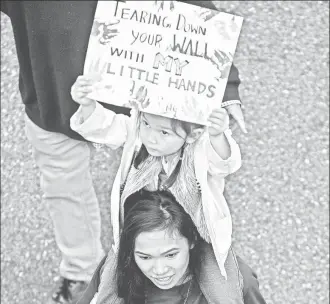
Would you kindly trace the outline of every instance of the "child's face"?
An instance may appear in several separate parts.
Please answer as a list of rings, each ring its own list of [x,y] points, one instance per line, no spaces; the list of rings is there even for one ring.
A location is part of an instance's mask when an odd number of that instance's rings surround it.
[[[181,149],[185,142],[187,135],[185,131],[179,126],[174,131],[171,124],[171,120],[172,119],[156,115],[146,113],[142,113],[141,118],[140,135],[142,143],[144,144],[149,154],[153,156],[168,156],[175,153]]]

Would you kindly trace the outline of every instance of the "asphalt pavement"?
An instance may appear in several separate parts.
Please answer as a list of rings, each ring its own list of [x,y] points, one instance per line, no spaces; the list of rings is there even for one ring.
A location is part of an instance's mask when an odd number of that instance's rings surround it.
[[[235,129],[234,135],[241,148],[243,160],[242,168],[228,179],[225,192],[233,215],[235,249],[258,274],[261,290],[268,304],[329,304],[329,78],[329,1],[215,1],[220,9],[245,17],[235,57],[241,80],[240,93],[244,106],[244,112],[249,133],[244,134]],[[31,148],[24,134],[24,112],[18,89],[18,65],[10,20],[1,13],[1,304],[43,304],[57,276],[60,255],[55,242],[49,215],[41,200],[38,171],[31,156]],[[102,239],[105,249],[109,249],[109,194],[120,156],[120,152],[112,152],[108,147],[94,152],[92,158],[92,171],[102,214]]]

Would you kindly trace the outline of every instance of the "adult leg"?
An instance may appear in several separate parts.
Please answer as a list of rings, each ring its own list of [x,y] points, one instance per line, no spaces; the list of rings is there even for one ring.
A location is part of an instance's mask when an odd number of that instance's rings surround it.
[[[100,239],[101,233],[101,223],[99,206],[93,186],[90,170],[90,149],[87,143],[72,139],[62,134],[46,131],[38,127],[26,115],[26,134],[33,148],[33,154],[37,165],[40,171],[40,185],[44,194],[43,198],[50,213],[53,224],[56,241],[62,255],[62,260],[60,266],[60,275],[65,278],[76,281],[90,281],[93,273],[104,254]]]
[[[124,304],[124,299],[118,297],[116,278],[117,255],[110,249],[107,255],[100,263],[92,279],[84,293],[77,303],[78,304],[93,304],[91,303],[100,304]]]

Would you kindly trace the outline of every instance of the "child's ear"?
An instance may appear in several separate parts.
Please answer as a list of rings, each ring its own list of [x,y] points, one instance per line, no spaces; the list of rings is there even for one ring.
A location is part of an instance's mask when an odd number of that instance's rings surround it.
[[[198,128],[194,129],[186,139],[186,141],[188,144],[192,144],[194,142],[201,136],[204,131],[204,128]]]

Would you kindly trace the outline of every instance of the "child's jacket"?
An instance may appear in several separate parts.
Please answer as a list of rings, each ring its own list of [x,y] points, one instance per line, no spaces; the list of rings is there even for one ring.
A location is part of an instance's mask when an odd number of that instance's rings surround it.
[[[230,212],[226,201],[223,194],[224,188],[224,180],[225,176],[234,172],[240,168],[241,164],[241,159],[240,150],[237,144],[231,136],[231,130],[228,129],[225,134],[230,146],[231,155],[227,160],[223,160],[214,150],[210,142],[208,132],[204,132],[194,145],[194,165],[196,178],[201,187],[202,209],[208,233],[209,239],[205,239],[211,242],[221,273],[226,276],[224,265],[231,244],[232,224]],[[113,186],[111,196],[111,221],[113,229],[114,244],[115,250],[118,248],[123,210],[121,203],[121,187],[125,182],[132,163],[135,152],[141,145],[138,134],[139,111],[131,109],[131,117],[115,113],[106,109],[97,102],[96,107],[93,113],[81,124],[81,118],[80,107],[71,119],[71,128],[80,134],[88,140],[96,143],[105,144],[111,148],[114,149],[124,146],[120,165]],[[197,227],[199,223],[195,223]]]

